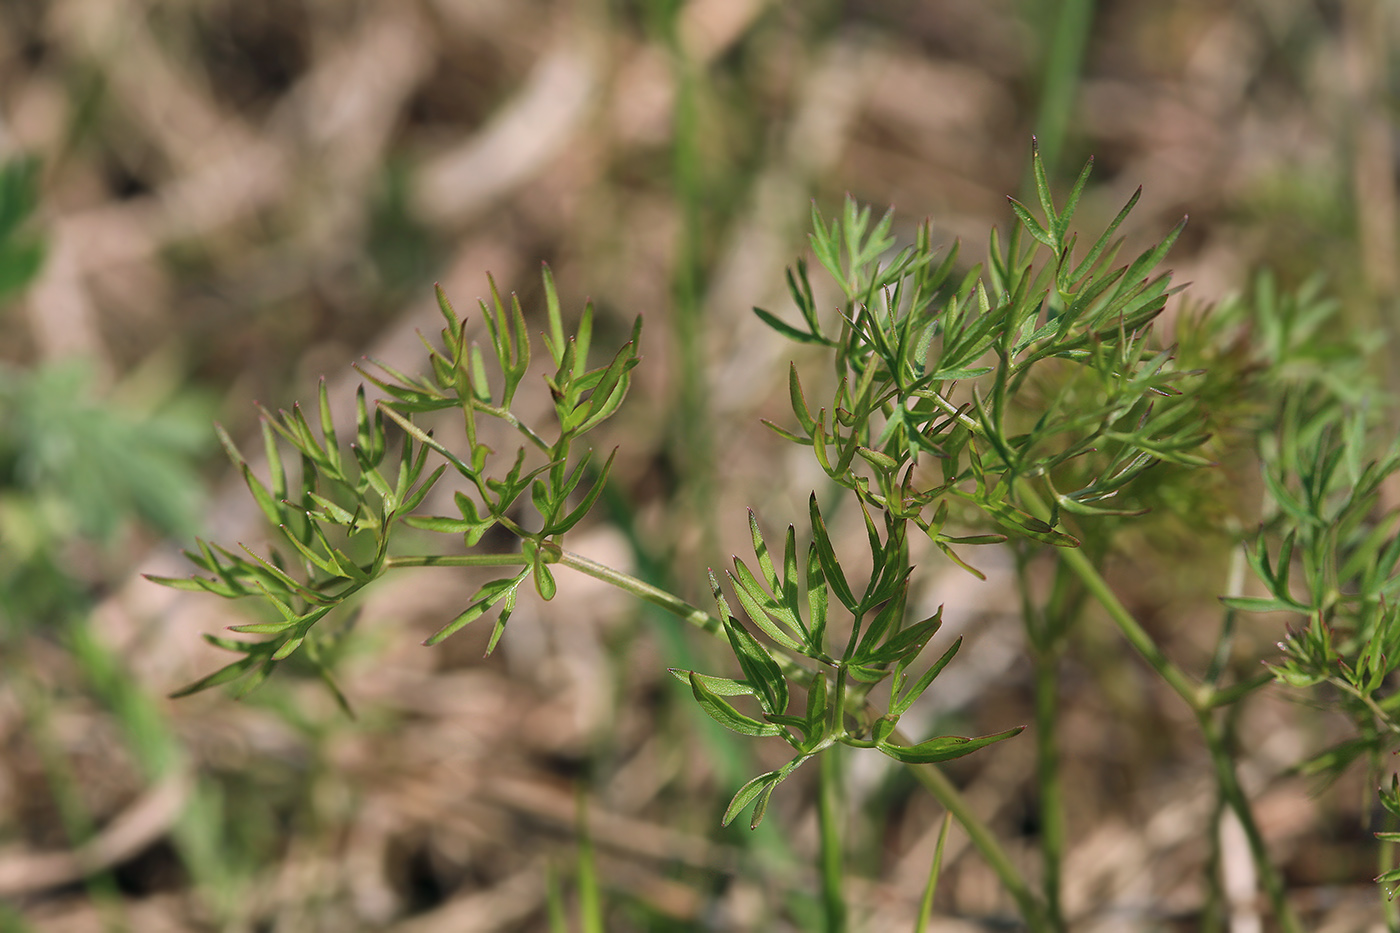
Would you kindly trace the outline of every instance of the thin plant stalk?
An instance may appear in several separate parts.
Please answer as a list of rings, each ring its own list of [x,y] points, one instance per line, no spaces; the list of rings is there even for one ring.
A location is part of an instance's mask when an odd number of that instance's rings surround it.
[[[578,798],[578,820],[579,834],[577,859],[579,911],[581,933],[604,933],[602,898],[587,820],[586,801],[581,789]]]
[[[1017,553],[1017,574],[1028,644],[1031,649],[1035,698],[1034,709],[1036,768],[1044,898],[1049,919],[1056,930],[1067,929],[1061,903],[1062,873],[1067,834],[1058,737],[1058,722],[1060,705],[1058,673],[1064,635],[1076,608],[1070,605],[1069,577],[1062,564],[1057,564],[1053,590],[1043,608],[1035,608],[1029,574],[1029,552],[1023,548]]]
[[[1054,929],[1067,930],[1061,903],[1062,876],[1066,831],[1057,726],[1059,709],[1058,651],[1052,648],[1046,651],[1036,651],[1034,659],[1036,770],[1039,795],[1040,847],[1042,855],[1043,888],[1047,911]]]
[[[848,914],[843,891],[844,863],[842,823],[844,812],[844,794],[842,784],[839,748],[833,748],[819,757],[818,819],[820,840],[818,857],[825,933],[846,933],[848,926]]]
[[[673,680],[668,685],[691,713],[691,727],[697,731],[706,757],[722,784],[735,787],[742,785],[753,771],[753,758],[747,745],[693,705],[689,686]],[[606,504],[608,519],[624,536],[630,546],[636,576],[662,592],[671,592],[673,573],[666,555],[657,552],[650,541],[644,539],[637,526],[637,517],[622,488],[610,481],[604,491],[602,501]],[[666,657],[675,659],[677,668],[693,669],[699,667],[700,657],[695,646],[686,637],[685,620],[655,604],[650,604],[647,613],[650,629],[664,650]],[[786,846],[788,839],[776,833],[768,837],[777,845]],[[792,862],[792,853],[784,851],[784,856]]]
[[[1208,687],[1198,684],[1183,670],[1165,655],[1152,637],[1119,601],[1090,559],[1078,548],[1065,548],[1060,557],[1080,579],[1090,594],[1108,613],[1130,644],[1165,682],[1194,710],[1208,706],[1214,692]]]
[[[1205,681],[1214,689],[1219,687],[1227,667],[1234,641],[1237,619],[1237,611],[1232,608],[1226,608],[1216,646],[1206,672]],[[1225,593],[1229,595],[1240,595],[1243,591],[1244,580],[1247,568],[1244,548],[1233,548],[1231,557]]]
[[[932,911],[934,898],[939,880],[945,848],[953,820],[952,812],[946,812],[941,826],[929,877],[924,889],[915,926],[914,933],[926,933],[928,921]]]
[[[1200,933],[1221,933],[1225,928],[1225,909],[1226,901],[1223,882],[1223,853],[1221,831],[1226,804],[1224,797],[1217,792],[1213,801],[1208,824],[1208,834],[1210,849],[1205,870],[1206,892],[1200,918]]]
[[[1094,20],[1094,0],[1059,0],[1049,5],[1049,28],[1050,44],[1045,54],[1040,86],[1041,92],[1036,121],[1036,132],[1041,157],[1047,172],[1053,176],[1058,166],[1073,114],[1074,102],[1085,51]]]
[[[562,887],[558,872],[552,864],[546,868],[546,909],[549,926],[549,933],[569,933],[568,923],[564,905]]]
[[[1400,905],[1394,897],[1387,896],[1383,902],[1388,933],[1400,933]],[[1378,876],[1383,875],[1396,867],[1395,860],[1396,848],[1394,844],[1386,843],[1379,846],[1378,859]],[[1395,831],[1397,827],[1397,818],[1392,815],[1387,814],[1385,829]]]
[[[1210,754],[1221,794],[1245,831],[1259,877],[1284,933],[1301,933],[1302,928],[1287,901],[1284,883],[1276,865],[1271,860],[1248,799],[1240,785],[1227,745],[1225,734],[1215,710],[1215,691],[1206,685],[1193,686],[1189,676],[1169,661],[1108,587],[1099,572],[1076,550],[1063,555],[1067,562],[1080,576],[1086,587],[1115,622],[1128,640],[1148,662],[1188,703],[1196,717]]]
[[[714,444],[704,350],[706,345],[703,295],[705,268],[703,246],[704,208],[711,195],[706,186],[700,111],[704,64],[691,57],[680,38],[676,5],[669,13],[664,28],[669,47],[676,92],[673,123],[672,168],[680,225],[672,283],[675,312],[675,349],[678,360],[680,418],[675,420],[684,468],[684,495],[690,516],[701,532],[700,547],[703,554],[714,553],[717,537],[713,510],[705,505],[713,500],[714,470]]]
[[[1226,735],[1215,710],[1214,693],[1207,685],[1192,690],[1188,676],[1163,656],[1155,644],[1107,586],[1101,575],[1086,561],[1070,561],[1072,566],[1082,567],[1081,579],[1136,647],[1135,634],[1147,639],[1154,655],[1143,655],[1157,669],[1154,656],[1162,663],[1162,671],[1171,672],[1173,678],[1164,677],[1187,701],[1196,717],[1211,757],[1220,791],[1226,803],[1238,818],[1245,832],[1261,883],[1275,911],[1281,929],[1288,933],[1301,933],[1302,927],[1287,901],[1283,879],[1268,852],[1248,799],[1239,783],[1234,764],[1228,749]]]

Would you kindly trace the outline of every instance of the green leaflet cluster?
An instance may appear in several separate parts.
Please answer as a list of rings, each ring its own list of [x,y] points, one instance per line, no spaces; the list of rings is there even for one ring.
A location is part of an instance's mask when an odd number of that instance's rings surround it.
[[[550,567],[562,554],[559,539],[582,519],[602,491],[613,457],[596,466],[591,449],[580,449],[579,439],[616,412],[627,392],[638,357],[639,319],[629,340],[604,367],[588,369],[593,311],[586,309],[574,334],[566,337],[556,291],[547,267],[543,275],[549,331],[543,341],[556,370],[547,379],[556,421],[550,430],[523,423],[511,405],[532,362],[523,311],[513,295],[508,308],[492,283],[492,304],[480,303],[488,340],[487,350],[468,339],[467,325],[438,288],[438,302],[444,321],[441,349],[426,342],[431,375],[415,379],[381,364],[361,373],[387,396],[371,406],[362,385],[357,392],[354,442],[343,452],[323,381],[316,428],[297,405],[289,412],[263,412],[263,434],[270,479],[264,484],[224,431],[219,435],[265,517],[279,532],[283,545],[262,556],[241,545],[238,551],[200,541],[197,552],[186,553],[203,575],[153,580],[179,589],[207,591],[226,598],[259,597],[275,610],[275,620],[236,626],[234,632],[268,636],[257,642],[206,635],[210,642],[244,657],[182,689],[177,696],[244,678],[239,695],[256,687],[282,661],[300,649],[330,684],[314,633],[316,625],[372,581],[395,566],[476,565],[518,567],[511,576],[485,583],[461,613],[427,640],[432,645],[492,610],[499,610],[489,647],[495,647],[526,579],[546,601],[557,589]],[[519,554],[467,554],[417,558],[392,555],[390,547],[398,524],[461,536],[467,548],[477,545],[491,528],[502,527],[521,540]],[[413,419],[415,415],[454,408],[462,414],[468,447],[459,453],[445,447]],[[476,433],[479,415],[502,420],[526,439],[503,469]],[[465,483],[453,496],[458,516],[415,515],[431,489],[450,467]],[[300,482],[291,483],[281,450],[284,443],[300,458]],[[539,521],[522,523],[511,515],[520,500],[528,500]],[[429,472],[430,454],[445,461]]]
[[[1086,165],[1062,210],[1056,210],[1038,155],[1033,161],[1044,224],[1019,202],[1011,201],[1018,221],[1004,245],[994,230],[990,261],[953,280],[957,247],[938,260],[928,224],[920,228],[915,244],[882,263],[894,244],[891,213],[872,226],[870,213],[848,200],[842,216],[828,223],[814,211],[813,252],[846,297],[834,328],[821,325],[805,262],[788,274],[789,289],[807,327],[798,329],[757,308],[760,317],[790,339],[829,348],[835,361],[836,387],[830,404],[813,413],[795,366],[790,370],[790,393],[797,431],[770,424],[783,438],[810,447],[827,474],[871,506],[916,523],[947,555],[962,563],[949,545],[990,543],[1003,538],[985,534],[958,537],[946,533],[949,499],[973,505],[1004,533],[1070,548],[1079,543],[1058,521],[1062,512],[1083,516],[1120,515],[1137,511],[1112,502],[1135,478],[1159,461],[1198,466],[1210,462],[1198,452],[1207,439],[1199,405],[1180,385],[1190,374],[1175,369],[1171,349],[1153,348],[1149,329],[1171,293],[1168,274],[1153,272],[1182,228],[1126,265],[1113,266],[1122,243],[1113,238],[1139,198],[1137,192],[1080,258],[1069,225],[1090,172]],[[1043,511],[1030,483],[1042,485],[1051,507]],[[935,461],[942,467],[934,477],[924,465]]]
[[[813,493],[810,502],[811,541],[800,564],[795,526],[788,526],[779,566],[751,511],[749,520],[758,575],[739,557],[726,575],[744,612],[781,651],[817,662],[817,672],[782,662],[738,621],[712,572],[710,581],[720,620],[744,675],[742,681],[674,669],[673,674],[689,683],[696,701],[716,722],[741,735],[783,737],[798,753],[785,767],[757,776],[738,789],[723,818],[725,825],[756,800],[751,828],[762,822],[772,790],[802,764],[836,744],[875,749],[903,763],[931,763],[952,759],[1020,733],[1024,727],[975,738],[942,735],[914,745],[891,741],[900,718],[953,658],[962,643],[960,638],[930,667],[915,678],[909,671],[941,624],[941,612],[906,627],[904,623],[910,572],[904,522],[885,514],[883,534],[862,502],[874,572],[858,597],[843,571]],[[829,621],[833,597],[852,619],[840,654],[832,654]],[[872,687],[891,677],[888,711],[878,717],[864,702]],[[762,720],[743,714],[724,697],[753,696],[762,711]],[[807,686],[805,711],[799,716],[790,715],[791,682]]]
[[[1273,449],[1266,456],[1263,478],[1277,513],[1248,555],[1250,564],[1269,596],[1225,598],[1228,607],[1256,611],[1288,611],[1305,615],[1309,622],[1282,641],[1283,659],[1269,667],[1280,681],[1299,688],[1331,683],[1342,690],[1343,706],[1362,725],[1363,737],[1346,745],[1356,754],[1366,750],[1375,753],[1399,731],[1400,694],[1382,692],[1387,676],[1400,665],[1400,540],[1396,533],[1400,515],[1382,507],[1382,482],[1400,467],[1400,441],[1377,459],[1365,460],[1370,448],[1365,413],[1362,409],[1343,419],[1329,407],[1308,416],[1287,419]],[[1269,537],[1281,538],[1271,558]],[[1302,572],[1295,588],[1294,565]]]

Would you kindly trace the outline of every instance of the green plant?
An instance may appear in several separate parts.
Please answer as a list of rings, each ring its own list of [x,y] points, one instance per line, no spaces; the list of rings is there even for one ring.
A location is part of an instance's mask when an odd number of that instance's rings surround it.
[[[38,177],[41,164],[36,157],[9,159],[0,169],[0,302],[8,300],[26,288],[40,272],[45,253],[42,237],[29,229],[29,221],[37,206],[39,191]]]
[[[1400,695],[1393,690],[1394,675],[1400,664],[1400,536],[1396,535],[1400,514],[1385,497],[1384,486],[1400,469],[1400,446],[1387,422],[1389,403],[1365,367],[1367,348],[1380,347],[1379,335],[1330,330],[1337,309],[1313,280],[1293,295],[1281,294],[1270,276],[1260,276],[1253,299],[1261,326],[1254,342],[1263,397],[1274,417],[1261,422],[1255,439],[1263,484],[1263,518],[1246,551],[1246,561],[1265,596],[1230,595],[1221,600],[1230,610],[1291,614],[1302,622],[1289,627],[1268,670],[1280,686],[1310,692],[1321,705],[1342,712],[1353,724],[1356,734],[1318,752],[1297,767],[1301,773],[1334,778],[1356,762],[1364,762],[1373,776],[1384,772],[1384,754],[1400,745]],[[1392,817],[1400,815],[1395,780],[1378,791],[1378,802]],[[1380,883],[1400,881],[1389,845],[1382,848]],[[1216,325],[1228,327],[1240,317],[1239,305],[1221,308]],[[1386,842],[1400,841],[1393,826],[1375,835]],[[1390,909],[1392,930],[1400,920]]]
[[[783,739],[795,752],[787,764],[744,783],[723,815],[726,824],[752,805],[751,827],[760,824],[775,788],[804,763],[819,759],[820,876],[825,929],[847,928],[839,799],[841,747],[874,750],[909,766],[968,833],[1035,931],[1069,928],[1060,898],[1065,837],[1058,730],[1059,665],[1094,604],[1194,715],[1212,760],[1220,803],[1239,819],[1281,928],[1300,929],[1235,773],[1227,710],[1271,678],[1238,673],[1227,661],[1238,609],[1274,608],[1313,612],[1318,624],[1291,638],[1272,674],[1291,682],[1332,683],[1364,729],[1355,753],[1378,754],[1396,707],[1376,696],[1391,669],[1400,623],[1388,604],[1397,549],[1390,524],[1371,520],[1378,483],[1397,461],[1361,466],[1361,420],[1349,420],[1340,454],[1330,448],[1332,408],[1303,408],[1261,373],[1288,372],[1280,349],[1261,362],[1214,339],[1251,314],[1272,345],[1296,347],[1299,329],[1323,320],[1315,302],[1303,316],[1259,303],[1182,324],[1188,365],[1152,333],[1173,289],[1157,267],[1182,228],[1120,266],[1118,236],[1137,194],[1087,246],[1070,229],[1090,167],[1057,207],[1038,154],[1032,161],[1039,212],[1012,200],[1016,223],[1004,239],[994,232],[988,265],[959,270],[957,248],[939,256],[928,224],[897,254],[891,214],[877,220],[850,200],[831,222],[814,210],[813,255],[843,295],[834,315],[823,312],[804,260],[787,274],[800,324],[756,308],[774,331],[819,350],[833,364],[819,404],[795,363],[788,372],[793,425],[770,425],[783,439],[810,449],[832,486],[812,492],[802,530],[790,524],[777,545],[749,513],[754,559],[710,578],[714,612],[565,549],[564,539],[601,497],[613,457],[599,464],[584,437],[618,411],[639,358],[640,321],[607,363],[590,369],[592,310],[568,337],[551,275],[544,272],[551,423],[524,423],[512,406],[533,362],[523,309],[495,292],[480,308],[488,339],[479,347],[440,289],[441,347],[428,346],[429,375],[415,378],[380,365],[363,373],[385,396],[372,405],[360,388],[353,442],[343,449],[323,383],[317,412],[262,412],[269,480],[259,479],[226,433],[220,437],[281,542],[265,555],[201,542],[189,557],[202,573],[162,584],[264,602],[267,616],[234,629],[261,639],[205,638],[241,657],[176,694],[234,682],[246,694],[294,652],[302,652],[333,687],[320,624],[381,575],[406,566],[505,568],[427,642],[432,645],[494,611],[494,649],[526,584],[549,601],[559,567],[605,580],[728,642],[741,677],[675,670],[705,713],[733,732]],[[1028,650],[1035,674],[1035,745],[1041,814],[1041,884],[1037,891],[937,764],[1011,738],[1024,726],[979,737],[905,737],[899,720],[956,657],[960,640],[931,662],[919,660],[942,618],[908,619],[910,585],[925,555],[936,551],[974,575],[969,548],[1007,546],[1016,557]],[[1249,552],[1273,596],[1228,599],[1211,666],[1198,676],[1175,662],[1115,594],[1101,571],[1117,537],[1150,507],[1189,500],[1192,472],[1211,463],[1224,444],[1211,433],[1265,437],[1283,426],[1267,476],[1282,517],[1302,524],[1282,533],[1285,553],[1271,562],[1264,544]],[[870,570],[861,579],[844,570],[828,517],[853,506],[865,528]],[[393,548],[402,527],[460,536],[466,553],[400,554]],[[453,450],[425,426],[435,411],[461,418],[465,446]],[[445,475],[455,477],[455,516],[419,512]],[[499,454],[483,439],[482,418],[499,422],[520,438],[512,456]],[[1293,599],[1286,569],[1295,550],[1304,560],[1314,602]],[[519,550],[478,550],[492,529],[510,533]],[[1340,641],[1329,612],[1360,612]],[[1032,569],[1044,565],[1052,576],[1048,594],[1034,586]],[[283,444],[295,452],[300,475],[286,468]],[[1304,497],[1287,492],[1296,474]],[[1335,581],[1361,579],[1344,593]]]

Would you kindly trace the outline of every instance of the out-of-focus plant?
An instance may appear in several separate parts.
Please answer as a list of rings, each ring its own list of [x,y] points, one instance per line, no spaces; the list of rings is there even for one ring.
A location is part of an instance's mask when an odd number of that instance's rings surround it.
[[[193,458],[205,442],[193,410],[150,416],[93,397],[84,368],[78,363],[54,363],[29,371],[0,369],[0,521],[10,558],[2,573],[14,603],[11,616],[39,621],[70,580],[63,552],[73,541],[86,540],[103,547],[133,519],[162,534],[184,535],[194,527],[202,488]],[[83,601],[80,585],[72,595]]]
[[[75,694],[93,697],[96,707],[110,712],[141,779],[154,783],[187,766],[181,740],[148,690],[131,676],[125,661],[91,630],[91,609],[115,572],[125,573],[120,549],[134,534],[183,536],[195,529],[203,485],[197,465],[206,442],[207,411],[190,392],[173,401],[152,398],[137,379],[99,397],[81,360],[44,363],[32,368],[0,365],[0,681],[21,712],[69,842],[79,852],[99,829],[85,802],[67,747],[52,723],[53,713]],[[41,270],[45,245],[34,218],[40,199],[39,161],[23,158],[0,167],[0,309],[30,286]],[[215,915],[229,917],[238,891],[228,870],[237,859],[221,828],[222,814],[208,785],[196,780],[190,803],[171,830],[176,852]],[[30,669],[30,646],[40,640],[66,647],[75,677],[53,688]],[[99,864],[84,870],[87,889],[113,924],[123,913],[112,875]]]
[[[1333,778],[1360,761],[1377,777],[1386,770],[1386,753],[1400,748],[1400,693],[1395,688],[1400,652],[1400,515],[1389,487],[1400,468],[1400,442],[1394,438],[1394,407],[1367,367],[1368,355],[1382,344],[1379,336],[1336,327],[1338,308],[1313,280],[1292,294],[1281,293],[1270,276],[1260,276],[1249,302],[1229,302],[1214,315],[1217,332],[1252,324],[1253,362],[1267,417],[1258,423],[1256,444],[1262,479],[1263,519],[1246,550],[1247,564],[1265,595],[1230,594],[1222,600],[1230,610],[1292,614],[1296,620],[1279,644],[1282,656],[1268,662],[1268,671],[1279,685],[1309,692],[1321,705],[1342,712],[1353,724],[1356,733],[1317,753],[1297,767],[1301,773]],[[1392,847],[1382,847],[1379,883],[1400,882]],[[1394,779],[1377,793],[1383,810],[1400,817]],[[1400,841],[1393,827],[1375,834],[1387,843]],[[1389,918],[1393,929],[1400,920],[1392,908]]]
[[[85,585],[70,573],[63,551],[77,540],[111,544],[114,535],[133,519],[163,534],[187,534],[194,528],[201,487],[193,456],[205,444],[196,411],[188,407],[156,417],[140,411],[127,402],[108,402],[95,398],[81,362],[54,362],[31,369],[0,366],[0,536],[6,556],[0,584],[11,624],[53,622],[52,612],[69,610],[86,602]],[[39,162],[27,157],[0,166],[0,304],[22,292],[38,275],[44,254],[43,239],[31,227],[39,196]]]
[[[32,230],[29,222],[37,207],[39,190],[38,179],[40,164],[36,157],[15,158],[0,166],[0,304],[13,297],[29,285],[41,269],[44,256],[44,244],[40,235]]]
[[[813,255],[843,294],[839,308],[822,309],[804,260],[787,273],[800,324],[756,308],[774,331],[822,351],[833,368],[818,405],[795,364],[788,374],[793,423],[776,433],[810,450],[834,488],[813,491],[803,521],[774,538],[749,514],[754,557],[711,579],[714,612],[565,549],[563,540],[597,502],[613,458],[598,462],[585,436],[619,410],[637,363],[640,328],[603,364],[591,367],[592,309],[568,335],[550,272],[544,274],[549,423],[526,423],[513,405],[534,360],[521,306],[495,293],[479,307],[487,337],[479,345],[440,289],[441,346],[428,345],[428,376],[415,377],[378,365],[363,372],[384,396],[373,405],[359,389],[353,440],[344,445],[323,384],[315,412],[262,413],[269,479],[258,478],[229,437],[220,436],[280,541],[266,554],[198,542],[194,577],[157,582],[230,598],[255,597],[269,609],[265,620],[234,627],[255,640],[205,636],[240,657],[179,693],[232,683],[245,694],[296,651],[324,669],[320,624],[389,570],[422,566],[503,568],[427,644],[494,613],[488,651],[497,645],[525,584],[549,601],[561,566],[605,580],[727,641],[741,677],[675,670],[706,714],[736,733],[784,740],[795,753],[787,764],[744,783],[723,814],[726,824],[751,806],[757,827],[777,786],[807,761],[819,761],[820,869],[825,929],[846,929],[839,773],[841,748],[871,749],[906,764],[967,831],[1034,931],[1069,929],[1060,898],[1065,837],[1058,731],[1060,665],[1089,604],[1098,604],[1144,661],[1190,708],[1210,753],[1219,800],[1241,823],[1281,929],[1300,929],[1236,775],[1227,710],[1271,678],[1244,675],[1227,663],[1238,609],[1278,608],[1312,612],[1317,624],[1290,639],[1273,672],[1284,680],[1332,683],[1368,725],[1360,752],[1375,752],[1395,708],[1375,698],[1400,651],[1389,580],[1400,548],[1373,513],[1380,482],[1397,461],[1363,464],[1357,418],[1328,429],[1329,416],[1280,390],[1324,316],[1315,293],[1181,322],[1188,366],[1152,329],[1174,289],[1157,269],[1181,228],[1121,265],[1118,234],[1139,196],[1135,195],[1092,242],[1081,243],[1070,226],[1090,173],[1087,165],[1061,207],[1056,205],[1038,155],[1032,160],[1038,211],[1012,200],[1015,223],[1007,237],[993,234],[989,263],[959,272],[957,247],[941,255],[926,224],[910,246],[896,253],[891,214],[877,220],[850,200],[831,222],[814,210]],[[942,617],[910,618],[909,592],[918,554],[932,548],[974,575],[969,548],[1007,546],[1016,558],[1028,648],[1035,673],[1035,737],[1041,823],[1041,884],[1035,887],[937,764],[1013,737],[1023,726],[980,737],[905,737],[898,723],[958,653],[960,639],[932,662],[921,658]],[[1209,669],[1197,675],[1174,661],[1116,595],[1101,572],[1117,535],[1152,505],[1186,502],[1195,472],[1223,451],[1212,431],[1230,439],[1282,435],[1265,453],[1266,476],[1281,517],[1311,530],[1280,530],[1286,553],[1272,560],[1262,544],[1249,553],[1274,594],[1264,601],[1230,595]],[[864,525],[871,570],[858,580],[844,569],[825,516],[852,502]],[[403,527],[460,536],[466,553],[402,554],[394,548]],[[425,515],[419,510],[445,475],[453,477],[455,515]],[[513,453],[500,454],[483,439],[483,418],[501,422],[521,440]],[[460,419],[465,442],[449,447],[429,427],[434,412]],[[1315,597],[1294,596],[1286,569],[1296,553]],[[1048,594],[1031,585],[1031,567],[1045,562],[1054,572]],[[1220,340],[1229,324],[1254,328],[1232,342]],[[1335,622],[1343,613],[1359,613],[1341,636]],[[482,549],[505,532],[516,545]]]

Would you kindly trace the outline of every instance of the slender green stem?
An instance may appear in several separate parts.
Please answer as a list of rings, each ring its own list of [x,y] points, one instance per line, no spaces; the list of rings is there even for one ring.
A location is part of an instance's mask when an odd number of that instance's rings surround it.
[[[1209,707],[1212,696],[1211,688],[1199,684],[1165,655],[1151,636],[1122,604],[1082,548],[1060,548],[1058,556],[1076,575],[1089,593],[1109,615],[1131,645],[1166,683],[1186,702],[1193,712]],[[1022,501],[1033,515],[1047,521],[1051,514],[1036,494],[1023,482],[1016,486]]]
[[[602,896],[594,856],[592,841],[588,826],[585,794],[580,786],[577,806],[578,838],[578,912],[582,933],[603,933],[604,927]]]
[[[1302,933],[1303,928],[1287,901],[1285,885],[1281,874],[1270,858],[1266,845],[1248,800],[1240,784],[1228,747],[1226,732],[1216,714],[1204,710],[1197,713],[1197,719],[1209,750],[1215,770],[1217,783],[1224,800],[1237,817],[1245,833],[1261,883],[1274,909],[1280,929],[1287,933]]]
[[[941,870],[945,847],[952,823],[952,812],[946,812],[938,838],[929,876],[922,896],[914,933],[926,933],[929,916],[932,910],[934,898]]]
[[[710,634],[723,637],[723,627],[719,619],[669,592],[661,589],[631,575],[599,563],[565,549],[558,563],[624,590],[643,600],[663,609]]]
[[[508,409],[489,405],[473,401],[469,403],[476,410],[501,420],[513,427],[535,446],[547,454],[552,452],[552,446],[529,426],[523,422]]]
[[[1221,829],[1226,802],[1218,791],[1212,805],[1207,831],[1210,849],[1205,870],[1206,893],[1199,920],[1199,933],[1220,933],[1225,927],[1225,913],[1226,899],[1224,891],[1222,870],[1223,860]]]
[[[844,862],[842,844],[843,795],[841,781],[839,747],[833,746],[818,757],[820,766],[819,777],[818,812],[820,839],[819,860],[825,933],[845,933],[848,927],[848,915],[843,892]]]
[[[1221,631],[1204,679],[1213,688],[1218,688],[1226,670],[1233,645],[1237,614],[1236,610],[1227,608],[1222,621]],[[1243,594],[1244,580],[1247,569],[1246,550],[1238,546],[1231,549],[1231,557],[1225,591],[1228,596]]]
[[[1041,94],[1036,126],[1040,154],[1048,174],[1054,176],[1073,113],[1075,92],[1094,15],[1094,0],[1060,0],[1048,11],[1054,20],[1049,25],[1050,44],[1045,57],[1041,81]]]
[[[980,421],[966,414],[962,408],[956,406],[937,391],[931,391],[927,393],[917,393],[919,397],[926,398],[975,435],[985,437],[987,433]]]
[[[679,403],[682,416],[674,421],[680,462],[684,464],[683,497],[690,516],[700,531],[701,553],[710,554],[716,549],[717,533],[711,503],[715,484],[715,445],[707,381],[706,326],[703,301],[707,263],[704,242],[707,210],[713,210],[715,192],[708,183],[701,112],[706,85],[705,63],[690,56],[680,37],[678,6],[672,8],[665,30],[676,94],[673,112],[672,167],[680,226],[671,285],[674,302],[674,351],[678,360]]]
[[[1076,573],[1091,595],[1108,613],[1128,641],[1163,680],[1194,710],[1200,708],[1209,697],[1210,690],[1198,684],[1176,664],[1166,657],[1151,636],[1122,604],[1087,556],[1078,548],[1062,549],[1061,558]]]
[[[1037,762],[1037,782],[1039,791],[1040,845],[1042,854],[1043,888],[1047,911],[1054,929],[1067,930],[1061,904],[1062,870],[1065,849],[1066,825],[1057,730],[1059,703],[1058,669],[1059,651],[1052,649],[1036,652],[1034,657],[1035,723]]]
[[[1210,696],[1208,705],[1212,708],[1217,708],[1231,705],[1237,702],[1250,693],[1262,686],[1274,680],[1274,675],[1269,671],[1265,670],[1246,680],[1237,682],[1228,687],[1213,690]]]
[[[1058,735],[1059,695],[1058,669],[1063,639],[1072,611],[1069,594],[1070,575],[1057,563],[1054,589],[1043,607],[1036,607],[1029,573],[1030,553],[1025,547],[1017,549],[1017,578],[1022,604],[1022,615],[1033,663],[1036,766],[1040,828],[1039,837],[1043,874],[1042,887],[1048,916],[1055,930],[1066,929],[1061,903],[1062,870],[1067,832],[1061,775]]]
[[[563,896],[559,874],[551,863],[545,870],[546,905],[549,928],[549,933],[570,933],[563,901]]]
[[[687,622],[717,637],[725,638],[723,626],[719,619],[670,593],[628,574],[564,549],[558,563],[613,585],[669,612]],[[813,672],[800,664],[780,646],[774,645],[768,649],[788,679],[804,686],[810,685],[814,677]]]
[[[998,878],[1016,904],[1019,912],[1032,933],[1055,933],[1056,928],[1048,916],[1045,906],[986,824],[973,810],[966,799],[946,775],[936,765],[912,766],[912,774],[957,821],[969,835],[969,839]],[[898,743],[907,744],[908,740],[896,731],[893,736]]]
[[[1400,905],[1393,896],[1387,896],[1384,900],[1384,911],[1388,933],[1400,933]],[[1382,875],[1394,868],[1395,864],[1396,844],[1386,842],[1379,845],[1378,860],[1378,875]],[[1384,828],[1389,831],[1395,831],[1397,823],[1395,816],[1387,814],[1386,821]]]
[[[1373,696],[1369,693],[1358,689],[1344,678],[1340,677],[1330,677],[1327,681],[1340,690],[1351,695],[1360,701],[1372,715],[1377,727],[1395,734],[1400,735],[1400,724],[1376,702]]]
[[[691,624],[713,635],[723,636],[723,627],[719,619],[672,594],[631,575],[599,563],[564,549],[558,559],[558,563],[615,586],[665,610]],[[413,567],[490,567],[523,566],[529,563],[528,558],[519,553],[498,553],[492,554],[418,555],[389,557],[384,562],[385,569],[397,569]]]
[[[1187,675],[1165,657],[1112,593],[1096,570],[1076,550],[1064,554],[1067,563],[1077,570],[1083,567],[1080,576],[1086,587],[1115,620],[1127,638],[1154,668],[1193,709],[1210,752],[1219,788],[1224,800],[1239,820],[1246,834],[1258,874],[1277,915],[1280,927],[1286,933],[1301,933],[1301,927],[1287,902],[1282,877],[1271,860],[1246,795],[1241,787],[1227,746],[1224,732],[1214,714],[1214,692],[1208,687],[1195,687]],[[1082,558],[1077,563],[1071,557]]]
[[[488,567],[523,566],[530,562],[522,553],[490,554],[483,554],[425,555],[392,556],[385,559],[383,566],[385,570],[415,567]]]

